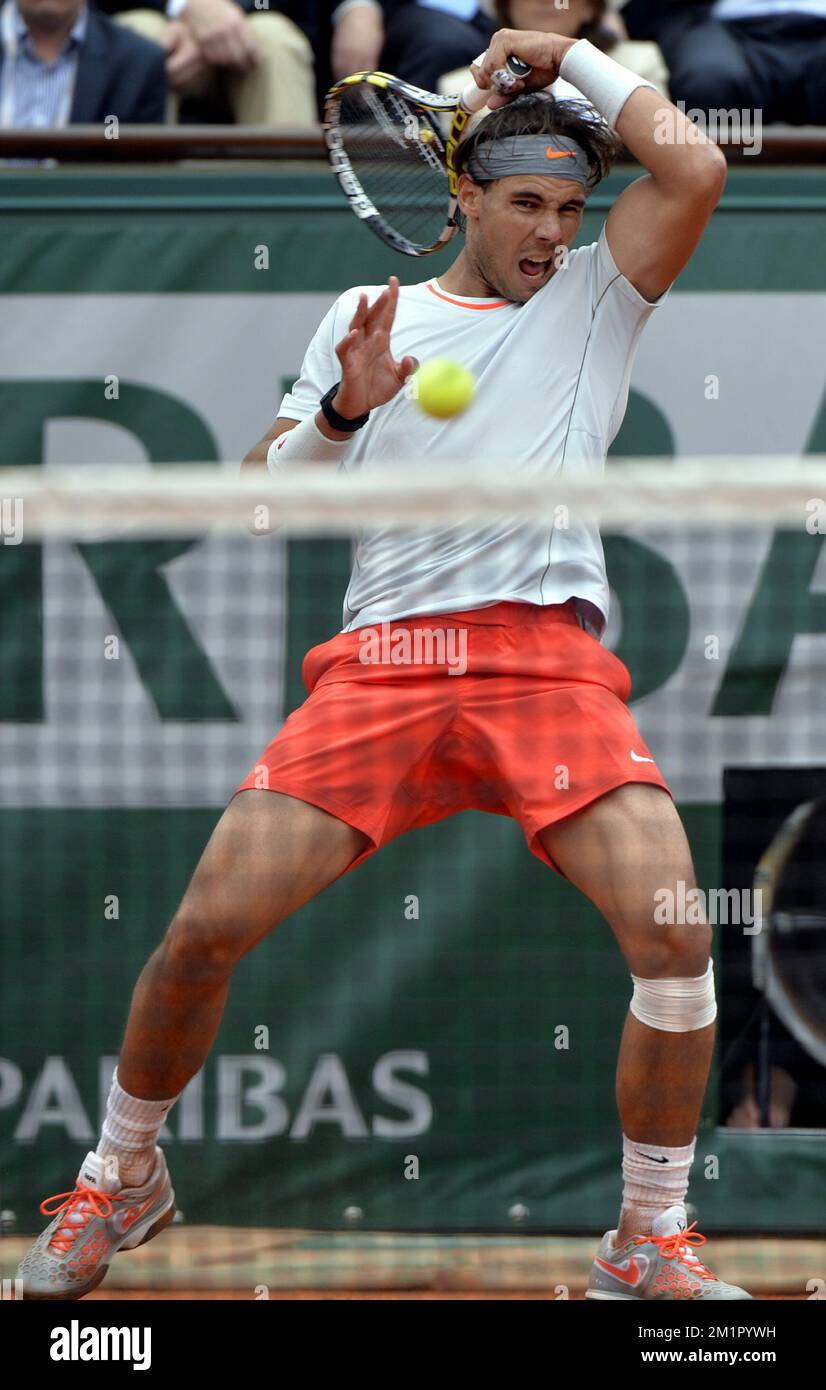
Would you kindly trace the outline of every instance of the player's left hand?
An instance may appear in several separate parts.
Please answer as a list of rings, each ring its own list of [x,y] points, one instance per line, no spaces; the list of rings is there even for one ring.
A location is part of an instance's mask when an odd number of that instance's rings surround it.
[[[392,400],[419,366],[418,359],[409,355],[397,362],[392,355],[390,339],[398,301],[399,278],[390,275],[387,287],[369,307],[366,293],[361,294],[347,334],[334,348],[342,369],[341,381],[333,403],[338,412],[348,418],[355,418]]]
[[[487,104],[490,110],[500,107],[525,91],[545,89],[559,77],[559,66],[565,54],[576,40],[544,32],[501,29],[492,36],[482,65],[471,64],[471,73],[478,86],[486,90],[490,88],[493,75],[497,70],[505,68],[508,56],[513,56],[530,65],[533,71],[527,78],[519,81],[512,90],[506,94],[492,90]]]

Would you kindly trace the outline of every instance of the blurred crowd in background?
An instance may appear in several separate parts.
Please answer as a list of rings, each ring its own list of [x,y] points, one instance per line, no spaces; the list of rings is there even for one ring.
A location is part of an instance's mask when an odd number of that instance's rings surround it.
[[[333,81],[360,69],[381,68],[428,90],[448,93],[460,90],[468,79],[468,68],[497,28],[543,31],[586,38],[691,111],[760,111],[763,123],[826,125],[826,0],[536,0],[308,0],[143,0],[138,8],[133,0],[5,0],[0,11],[0,125],[6,128],[50,127],[115,117],[128,123],[223,122],[272,127],[314,126],[320,121],[324,94]]]

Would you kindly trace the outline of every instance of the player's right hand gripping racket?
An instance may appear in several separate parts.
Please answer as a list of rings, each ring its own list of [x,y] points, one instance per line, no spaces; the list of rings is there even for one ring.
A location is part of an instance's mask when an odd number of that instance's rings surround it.
[[[442,96],[422,90],[387,73],[363,70],[339,81],[326,93],[324,129],[329,160],[354,213],[389,246],[409,256],[425,256],[441,249],[457,231],[457,177],[452,159],[473,114],[486,104],[489,93],[471,82],[460,95]],[[493,77],[495,90],[505,92],[532,69],[513,56]],[[452,116],[449,135],[440,121]]]

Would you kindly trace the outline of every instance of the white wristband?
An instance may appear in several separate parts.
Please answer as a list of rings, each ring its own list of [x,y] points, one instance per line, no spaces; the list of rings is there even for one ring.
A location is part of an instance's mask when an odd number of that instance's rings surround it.
[[[634,91],[641,87],[649,87],[656,91],[654,84],[640,77],[616,62],[585,39],[579,39],[565,54],[559,68],[559,75],[582,93],[603,117],[610,126],[614,128],[623,106]]]
[[[283,433],[270,444],[267,455],[267,468],[272,473],[279,473],[295,462],[321,463],[337,463],[350,442],[350,439],[340,441],[328,439],[317,427],[314,415],[309,415],[290,430]]]

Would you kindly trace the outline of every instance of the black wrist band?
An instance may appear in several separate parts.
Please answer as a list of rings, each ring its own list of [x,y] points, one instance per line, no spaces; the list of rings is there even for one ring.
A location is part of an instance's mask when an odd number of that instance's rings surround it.
[[[331,427],[342,432],[353,432],[361,428],[369,418],[370,411],[354,419],[349,419],[339,414],[332,405],[332,399],[336,394],[341,384],[337,381],[321,399],[319,408]]]

